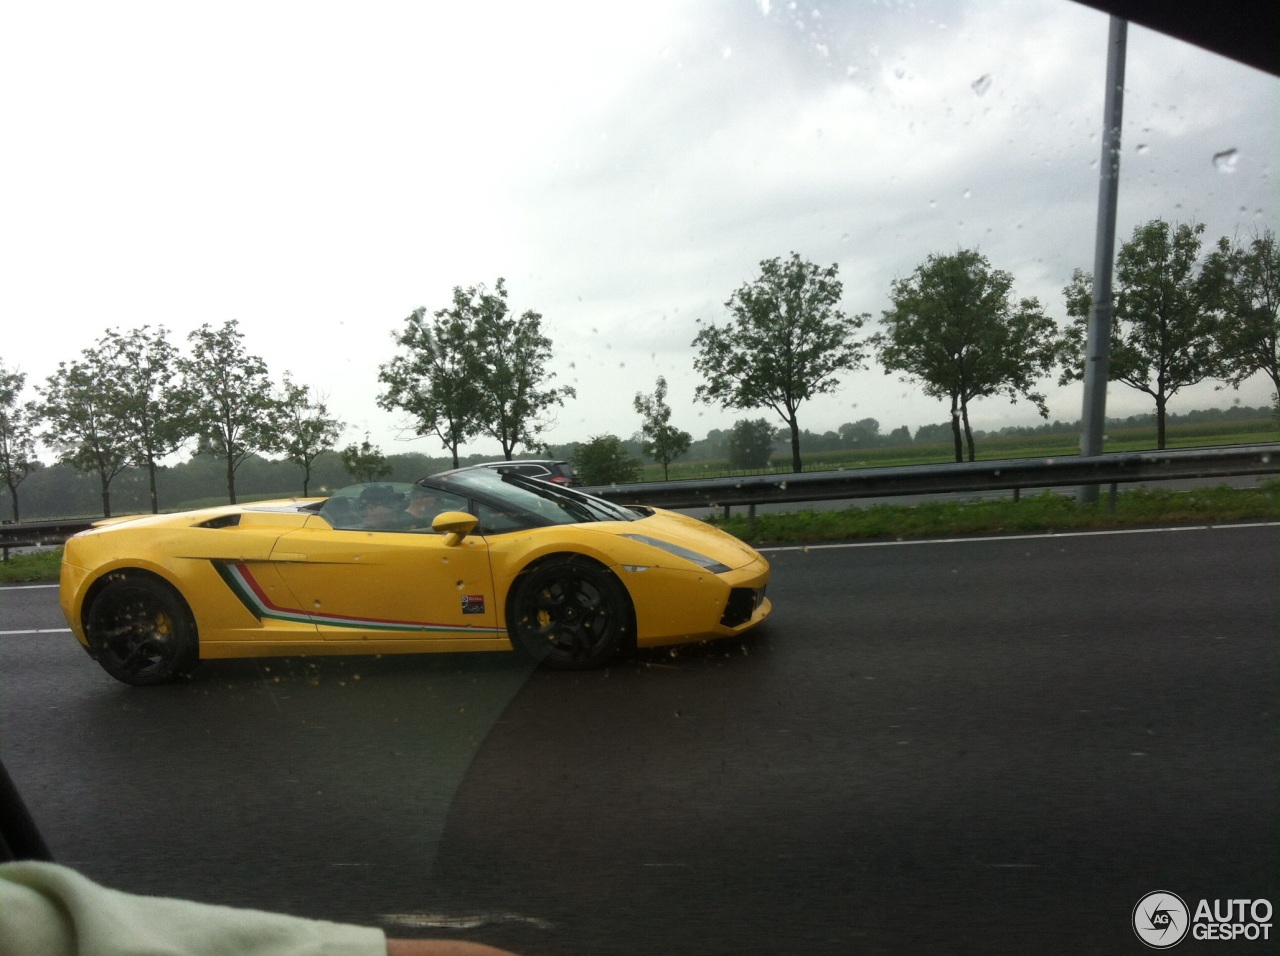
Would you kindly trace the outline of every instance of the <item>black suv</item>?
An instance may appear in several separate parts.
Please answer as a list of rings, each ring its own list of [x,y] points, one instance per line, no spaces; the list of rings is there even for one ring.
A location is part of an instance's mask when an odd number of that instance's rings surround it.
[[[487,468],[503,472],[512,472],[566,486],[577,485],[577,476],[569,462],[560,460],[537,460],[525,459],[521,460],[487,462],[469,467]]]

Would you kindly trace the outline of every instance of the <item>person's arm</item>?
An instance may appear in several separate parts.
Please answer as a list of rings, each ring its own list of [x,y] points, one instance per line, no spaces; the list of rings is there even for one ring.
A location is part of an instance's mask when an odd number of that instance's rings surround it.
[[[390,940],[378,929],[160,897],[137,896],[105,888],[72,870],[51,863],[19,862],[0,864],[0,956],[115,956],[126,953],[164,953],[178,956],[220,956],[227,953],[266,956],[513,956],[487,946],[454,941]]]

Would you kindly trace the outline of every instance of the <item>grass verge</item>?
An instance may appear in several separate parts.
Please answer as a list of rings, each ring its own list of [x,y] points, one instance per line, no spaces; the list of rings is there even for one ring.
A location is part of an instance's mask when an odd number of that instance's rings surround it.
[[[54,549],[12,554],[8,561],[0,562],[0,583],[22,583],[54,581],[58,580],[63,548],[59,547]]]
[[[1073,499],[1049,492],[1015,501],[1008,499],[959,502],[941,501],[908,506],[888,505],[853,507],[839,511],[804,511],[787,514],[759,514],[752,523],[746,515],[733,515],[727,520],[718,517],[711,523],[753,545],[901,538],[974,533],[1009,533],[1229,521],[1280,519],[1280,482],[1273,481],[1248,490],[1221,486],[1182,491],[1139,489],[1119,493],[1113,513],[1106,493],[1096,505],[1078,506]]]

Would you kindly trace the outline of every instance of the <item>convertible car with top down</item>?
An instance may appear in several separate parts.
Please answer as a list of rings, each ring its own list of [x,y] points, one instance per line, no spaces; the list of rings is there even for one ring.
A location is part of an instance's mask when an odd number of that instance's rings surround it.
[[[204,659],[304,655],[421,653],[517,649],[554,668],[597,667],[628,648],[670,645],[738,635],[762,622],[772,610],[765,593],[770,571],[766,560],[746,544],[692,517],[648,507],[626,507],[539,479],[482,468],[465,468],[409,483],[352,485],[327,498],[276,501],[104,520],[66,542],[60,580],[60,604],[76,638],[110,675],[129,684],[150,685],[185,677]]]

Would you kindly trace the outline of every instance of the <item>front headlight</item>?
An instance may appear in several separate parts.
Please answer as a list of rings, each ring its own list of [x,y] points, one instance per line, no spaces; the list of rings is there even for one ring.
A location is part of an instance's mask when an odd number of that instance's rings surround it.
[[[622,536],[651,546],[686,560],[697,565],[714,574],[724,573],[732,569],[709,557],[672,543],[640,534],[624,534]]]

